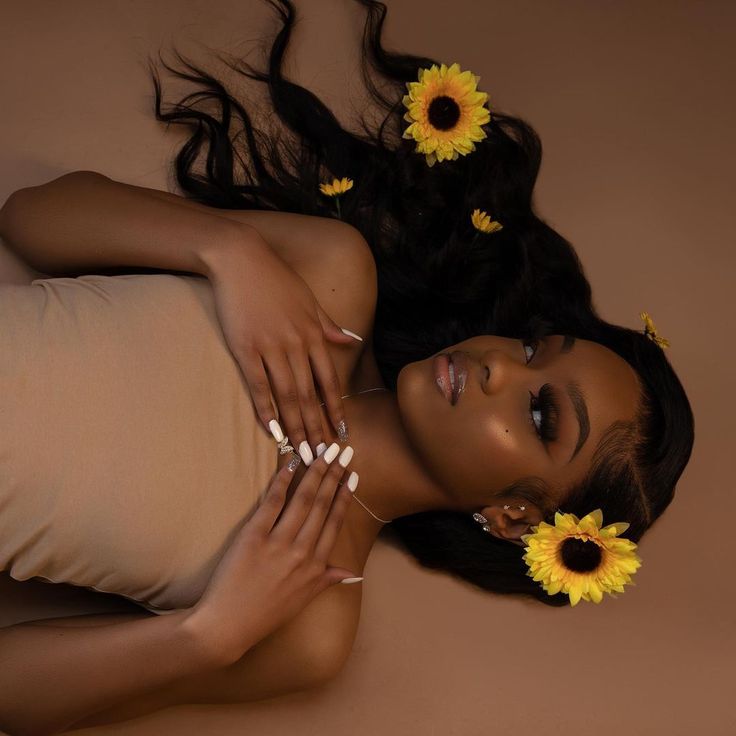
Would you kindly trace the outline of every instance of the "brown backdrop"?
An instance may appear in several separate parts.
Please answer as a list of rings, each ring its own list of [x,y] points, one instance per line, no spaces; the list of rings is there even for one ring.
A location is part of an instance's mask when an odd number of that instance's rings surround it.
[[[576,246],[592,285],[597,307],[609,321],[641,329],[639,312],[646,309],[672,345],[668,353],[690,396],[696,417],[696,446],[672,506],[638,547],[644,563],[624,596],[562,610],[478,593],[420,567],[398,550],[379,541],[366,567],[364,610],[354,652],[342,676],[319,691],[233,707],[185,706],[132,722],[115,733],[322,734],[472,734],[524,732],[544,736],[567,733],[691,734],[694,729],[715,736],[736,733],[727,675],[733,680],[734,628],[733,551],[728,543],[736,493],[725,468],[734,443],[732,284],[734,269],[734,28],[736,5],[730,2],[533,0],[506,2],[389,0],[385,45],[459,64],[482,76],[478,88],[489,93],[491,106],[529,119],[544,140],[544,159],[536,195],[541,214]],[[17,188],[40,183],[74,169],[91,169],[128,183],[168,189],[168,165],[186,135],[156,122],[151,112],[152,91],[143,64],[145,53],[175,41],[184,52],[204,62],[198,42],[236,54],[277,25],[261,1],[29,0],[4,4],[0,38],[3,112],[0,116],[0,202]],[[347,123],[351,106],[364,100],[356,56],[363,20],[362,7],[348,0],[296,0],[300,20],[287,61],[293,77],[322,95]],[[120,608],[115,599],[62,586],[22,582],[0,608],[0,622]],[[167,101],[186,88],[162,71]]]

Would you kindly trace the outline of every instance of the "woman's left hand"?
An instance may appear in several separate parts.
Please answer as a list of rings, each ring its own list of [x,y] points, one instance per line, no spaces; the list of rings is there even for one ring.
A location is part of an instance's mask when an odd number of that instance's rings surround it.
[[[213,287],[217,314],[227,343],[247,382],[255,408],[266,430],[271,433],[269,425],[276,417],[272,404],[272,394],[279,409],[279,424],[296,451],[305,439],[313,449],[324,440],[318,394],[314,385],[319,382],[326,410],[339,437],[341,423],[345,418],[340,383],[326,341],[347,344],[354,342],[322,309],[308,285],[270,246],[256,231],[244,231],[244,241],[222,249],[211,261],[207,275]]]

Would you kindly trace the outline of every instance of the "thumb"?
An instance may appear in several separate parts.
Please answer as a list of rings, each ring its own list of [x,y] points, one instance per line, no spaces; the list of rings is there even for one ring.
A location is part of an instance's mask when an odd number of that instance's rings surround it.
[[[332,341],[342,343],[362,342],[362,337],[356,335],[352,332],[348,330],[349,335],[343,330],[348,328],[342,328],[335,323],[318,304],[317,312],[325,337]]]

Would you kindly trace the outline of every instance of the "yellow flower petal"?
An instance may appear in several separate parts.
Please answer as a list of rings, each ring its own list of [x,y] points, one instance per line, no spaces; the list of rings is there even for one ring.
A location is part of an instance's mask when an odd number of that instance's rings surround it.
[[[644,333],[658,345],[662,348],[669,347],[669,341],[658,335],[654,324],[651,318],[647,312],[641,312],[640,317],[645,323],[645,328]]]
[[[336,196],[345,192],[353,187],[353,180],[346,177],[341,178],[343,179],[333,179],[332,183],[323,183],[319,185],[320,191],[327,196]]]
[[[475,208],[471,215],[471,221],[475,228],[484,233],[492,233],[502,229],[502,225],[498,222],[491,220],[490,216],[485,212]]]
[[[576,585],[570,589],[569,594],[571,606],[576,606],[580,599],[582,595],[582,591],[580,587]]]

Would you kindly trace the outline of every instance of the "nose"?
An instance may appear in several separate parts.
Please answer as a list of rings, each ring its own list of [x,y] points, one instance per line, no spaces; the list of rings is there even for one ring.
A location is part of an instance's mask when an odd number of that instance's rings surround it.
[[[496,393],[502,388],[514,374],[515,371],[523,370],[524,365],[520,359],[510,355],[507,351],[495,349],[491,349],[484,352],[481,357],[481,384],[484,391],[489,394]]]

